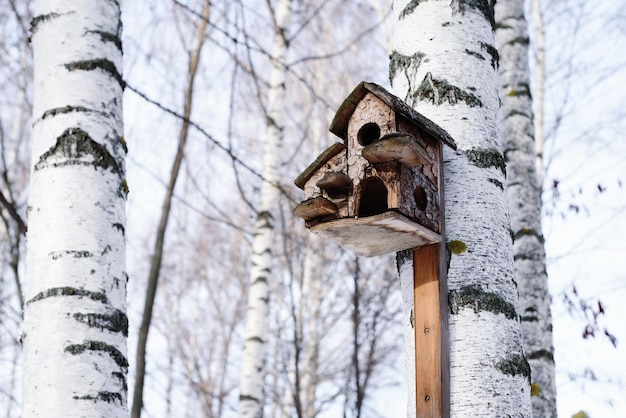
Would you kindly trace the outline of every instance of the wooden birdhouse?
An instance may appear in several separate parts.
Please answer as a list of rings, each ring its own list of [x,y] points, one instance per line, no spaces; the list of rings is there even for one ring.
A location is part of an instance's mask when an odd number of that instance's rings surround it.
[[[456,150],[456,144],[447,132],[377,84],[362,81],[344,101],[331,123],[330,131],[342,139],[325,150],[294,182],[304,193],[304,201],[294,209],[294,213],[305,220],[305,225],[313,232],[350,249],[361,255],[372,256],[440,242],[442,229],[442,143]]]

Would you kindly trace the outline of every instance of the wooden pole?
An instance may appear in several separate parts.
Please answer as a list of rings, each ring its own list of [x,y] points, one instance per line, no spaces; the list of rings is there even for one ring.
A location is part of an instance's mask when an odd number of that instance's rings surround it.
[[[413,253],[414,285],[414,307],[416,364],[415,368],[416,390],[416,418],[434,418],[449,417],[449,382],[447,316],[447,294],[442,292],[442,282],[445,289],[445,281],[440,276],[440,262],[441,244],[433,244],[415,249]]]

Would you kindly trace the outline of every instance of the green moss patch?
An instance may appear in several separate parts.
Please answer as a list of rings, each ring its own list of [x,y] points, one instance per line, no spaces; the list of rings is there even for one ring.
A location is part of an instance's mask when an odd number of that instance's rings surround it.
[[[451,314],[458,314],[464,308],[472,308],[475,313],[486,311],[496,314],[503,314],[506,318],[511,319],[517,318],[517,312],[515,306],[507,301],[501,296],[495,293],[484,291],[479,285],[470,285],[457,290],[453,290],[448,293],[449,305]]]
[[[450,251],[452,253],[456,255],[458,255],[462,254],[467,250],[467,246],[463,241],[459,240],[453,240],[447,243],[447,247]]]
[[[531,369],[529,363],[523,355],[513,354],[506,359],[501,361],[496,364],[496,368],[506,375],[514,376],[521,375],[525,377],[530,380],[531,373]]]
[[[487,168],[492,167],[498,169],[505,175],[506,173],[506,166],[504,157],[500,151],[492,148],[484,150],[480,149],[475,149],[467,151],[467,155],[469,162],[481,168]]]

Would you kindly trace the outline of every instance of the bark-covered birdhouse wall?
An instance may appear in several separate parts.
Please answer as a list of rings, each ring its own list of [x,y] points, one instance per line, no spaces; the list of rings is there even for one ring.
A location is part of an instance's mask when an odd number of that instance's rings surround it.
[[[348,203],[352,190],[352,183],[347,174],[347,149],[345,145],[340,143],[335,143],[327,149],[296,179],[296,183],[303,191],[305,200],[296,210],[296,214],[306,220],[308,227],[318,223],[338,218],[344,218],[349,216],[348,209]]]
[[[409,218],[416,220],[422,225],[437,233],[441,233],[440,220],[440,198],[437,186],[438,178],[435,178],[430,175],[432,166],[425,166],[411,167],[401,166],[399,183],[401,186],[398,210]]]
[[[401,192],[402,197],[399,209],[408,216],[415,219],[421,224],[436,232],[441,233],[440,205],[441,201],[440,191],[442,187],[440,173],[440,166],[442,162],[442,149],[439,141],[407,119],[398,114],[397,123],[398,132],[409,133],[425,151],[424,158],[415,163],[413,167],[403,167],[403,178],[401,182],[405,187]]]
[[[349,201],[349,212],[351,216],[370,216],[374,214],[381,213],[390,208],[397,207],[398,175],[395,163],[380,165],[376,168],[361,155],[364,147],[378,141],[381,137],[396,131],[396,122],[395,111],[372,93],[368,93],[357,105],[354,112],[349,119],[346,142],[348,146],[348,175],[353,181],[354,192],[352,197]],[[385,186],[386,194],[381,187],[382,182]]]
[[[337,213],[332,217],[348,217],[348,200],[350,193],[350,185],[346,184],[343,188],[339,186],[335,187],[324,187],[324,184],[328,182],[330,176],[343,174],[347,180],[347,151],[344,149],[332,157],[312,175],[310,179],[305,183],[304,193],[307,198],[323,197],[333,203],[337,208]]]
[[[358,104],[349,120],[346,140],[348,147],[348,175],[353,182],[354,192],[348,200],[348,215],[361,217],[375,215],[388,210],[395,210],[436,232],[440,232],[439,205],[439,143],[422,132],[415,124],[409,121],[372,93],[368,93]],[[423,149],[425,154],[410,164],[395,161],[380,163],[372,163],[362,156],[363,149],[387,136],[396,133],[406,133],[416,140]]]

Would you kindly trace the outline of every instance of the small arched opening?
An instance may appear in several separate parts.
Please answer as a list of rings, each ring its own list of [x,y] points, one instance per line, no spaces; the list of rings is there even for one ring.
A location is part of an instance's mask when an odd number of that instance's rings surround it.
[[[388,191],[383,181],[377,177],[372,177],[366,179],[362,182],[358,215],[361,217],[372,216],[382,213],[388,210]]]
[[[381,132],[380,127],[375,123],[371,122],[363,125],[359,130],[357,134],[357,140],[360,145],[365,146],[369,145],[374,142],[380,139]]]

